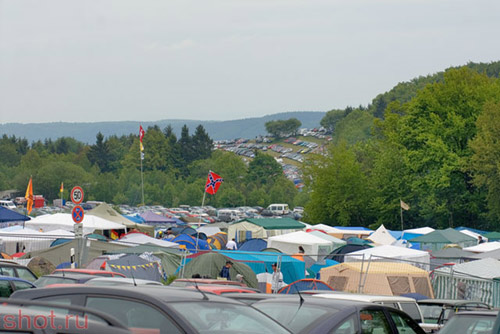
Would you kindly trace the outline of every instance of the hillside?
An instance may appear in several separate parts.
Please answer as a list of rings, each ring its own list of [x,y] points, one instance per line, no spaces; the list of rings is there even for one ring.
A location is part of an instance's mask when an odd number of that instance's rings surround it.
[[[298,119],[302,122],[302,127],[310,128],[319,127],[320,121],[325,114],[324,112],[285,112],[259,117],[225,121],[168,120],[162,120],[154,122],[125,121],[115,122],[75,123],[64,122],[44,123],[31,123],[27,124],[13,123],[0,124],[0,134],[10,136],[15,135],[16,137],[25,138],[30,142],[39,140],[50,139],[54,140],[61,137],[72,137],[79,141],[86,143],[95,143],[96,135],[99,131],[106,137],[112,135],[122,136],[132,133],[138,133],[139,123],[145,128],[150,126],[157,125],[162,129],[171,124],[176,134],[180,135],[181,128],[185,123],[192,133],[200,123],[205,128],[210,137],[216,140],[227,140],[237,138],[247,138],[251,139],[257,136],[266,134],[265,123],[272,120],[288,119],[294,117]]]

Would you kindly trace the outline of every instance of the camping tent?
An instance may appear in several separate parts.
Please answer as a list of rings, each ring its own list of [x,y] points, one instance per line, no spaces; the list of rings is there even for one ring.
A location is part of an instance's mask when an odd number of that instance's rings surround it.
[[[214,235],[221,232],[221,228],[208,225],[204,225],[206,226],[201,226],[201,227],[197,229],[198,233],[204,233],[207,237],[210,236]]]
[[[112,243],[118,243],[126,245],[133,246],[144,244],[152,244],[163,247],[170,248],[179,248],[179,244],[170,241],[157,239],[151,237],[142,233],[130,233]]]
[[[334,249],[333,242],[324,239],[303,231],[295,232],[268,238],[268,247],[276,248],[286,254],[294,254],[298,252],[298,247],[301,246],[304,248],[306,254],[317,260],[329,254]]]
[[[385,246],[374,247],[350,253],[345,256],[345,262],[370,261],[383,261],[406,262],[423,269],[429,270],[430,264],[430,256],[428,252],[410,249],[408,248],[387,245]]]
[[[396,240],[384,226],[383,223],[375,232],[368,237],[367,236],[367,240],[369,240],[376,244],[383,245],[390,245],[397,241]]]
[[[246,218],[248,219],[241,220],[230,225],[228,229],[228,239],[232,239],[234,238],[239,242],[249,239],[257,238],[264,239],[270,237],[289,233],[291,232],[304,230],[305,225],[302,223],[290,218]]]
[[[467,235],[451,228],[443,230],[436,230],[430,233],[408,240],[409,242],[413,243],[415,242],[420,243],[420,249],[425,250],[437,251],[443,248],[449,244],[456,244],[463,248],[471,246],[477,244],[477,240],[473,237]]]
[[[185,234],[181,234],[172,239],[171,241],[180,245],[184,248],[192,251],[205,250],[210,250],[210,248],[209,243],[205,240],[197,239],[189,235]]]
[[[107,203],[101,203],[101,204],[85,213],[85,215],[92,215],[114,222],[125,226],[129,230],[135,229],[139,231],[147,234],[150,236],[154,236],[154,227],[149,225],[141,224],[136,223],[125,217],[120,214],[115,210]]]
[[[151,280],[160,282],[162,278],[160,271],[159,263],[155,261],[149,261],[138,256],[133,254],[129,254],[124,256],[117,259],[107,261],[107,264],[112,271],[123,274],[127,277],[132,278]]]
[[[320,274],[321,280],[327,283],[336,291],[357,292],[368,294],[389,295],[401,295],[407,293],[418,293],[428,296],[433,297],[433,292],[427,271],[421,269],[406,263],[388,262],[372,262],[368,265],[362,262],[349,262],[321,269]]]
[[[221,250],[226,248],[227,240],[227,233],[223,232],[219,232],[209,237],[208,237],[206,241],[207,241],[212,249],[216,249]]]
[[[240,251],[259,252],[268,247],[267,245],[267,241],[266,241],[262,239],[249,239],[239,246],[238,250]]]
[[[73,233],[75,224],[72,218],[71,214],[61,213],[58,213],[39,216],[25,223],[25,226],[37,230],[41,229],[43,231],[51,231],[57,229],[62,229]],[[124,225],[120,224],[95,216],[89,215],[85,215],[83,221],[82,220],[84,234],[92,233],[96,230],[121,230],[125,229]]]
[[[326,258],[326,259],[330,259],[336,261],[340,263],[343,263],[346,255],[347,254],[361,250],[371,248],[372,246],[365,244],[347,244],[345,245],[340,247],[332,251]]]

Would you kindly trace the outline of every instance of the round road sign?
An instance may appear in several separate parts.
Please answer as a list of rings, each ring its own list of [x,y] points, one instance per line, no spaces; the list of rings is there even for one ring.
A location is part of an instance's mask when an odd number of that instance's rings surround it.
[[[84,210],[81,206],[77,205],[72,210],[72,218],[75,223],[80,223],[83,221],[84,215]]]
[[[74,204],[79,204],[83,202],[84,194],[82,187],[76,186],[72,188],[70,196],[71,200]]]

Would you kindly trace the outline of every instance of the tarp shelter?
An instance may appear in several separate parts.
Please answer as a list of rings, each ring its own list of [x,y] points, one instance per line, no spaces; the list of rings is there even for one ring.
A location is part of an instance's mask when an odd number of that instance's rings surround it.
[[[122,274],[129,278],[133,278],[151,280],[161,282],[162,278],[158,262],[151,262],[144,259],[136,255],[130,254],[114,260],[108,260],[107,264],[112,271]]]
[[[228,229],[228,239],[232,239],[235,238],[237,242],[243,242],[244,240],[257,238],[264,239],[274,236],[291,233],[291,232],[300,231],[305,229],[305,225],[291,218],[249,218],[247,219],[241,220],[230,225]]]
[[[205,240],[197,239],[189,235],[185,234],[181,234],[172,239],[171,241],[180,245],[181,245],[181,248],[185,247],[184,248],[191,251],[207,250],[211,250],[210,249],[209,243]]]
[[[249,239],[244,242],[238,248],[239,251],[255,252],[259,252],[266,248],[267,248],[267,241],[262,239]]]
[[[0,227],[7,227],[8,225],[15,224],[21,224],[26,221],[30,220],[30,217],[21,214],[15,211],[8,209],[4,207],[0,207]]]
[[[348,262],[321,269],[320,274],[321,280],[327,283],[336,291],[356,292],[368,294],[387,295],[392,295],[397,296],[408,293],[419,293],[433,298],[433,292],[427,271],[405,263],[387,262],[373,262],[369,264],[361,262]],[[361,292],[358,288],[363,287]]]
[[[431,257],[431,270],[435,270],[434,269],[448,263],[452,263],[457,264],[465,262],[471,260],[475,254],[471,252],[468,252],[458,248],[446,248],[435,252],[432,252]]]
[[[401,247],[387,245],[383,246],[374,247],[350,253],[345,256],[344,262],[371,261],[405,262],[428,271],[430,267],[430,255],[428,252],[422,251]]]
[[[482,253],[489,252],[495,250],[500,249],[500,242],[496,241],[492,242],[487,242],[475,245],[470,247],[464,248],[465,251],[467,251],[475,253]]]
[[[123,237],[113,243],[120,243],[126,245],[133,246],[145,244],[152,244],[163,247],[168,248],[180,248],[178,243],[173,242],[165,240],[156,239],[144,234],[140,233],[129,233]]]
[[[340,263],[343,263],[346,255],[347,254],[361,250],[371,248],[372,246],[364,244],[347,244],[345,245],[340,247],[332,251],[325,259],[329,259],[334,260]]]
[[[27,259],[40,256],[46,259],[57,266],[62,263],[70,261],[71,254],[70,253],[71,248],[77,249],[78,245],[78,240],[72,240],[72,241],[56,246],[50,248],[29,252],[24,255],[21,259]],[[85,244],[83,256],[83,265],[77,264],[82,268],[85,264],[95,258],[102,255],[104,252],[125,247],[124,246],[106,242],[89,240]]]
[[[439,250],[443,248],[449,244],[456,244],[463,248],[465,248],[477,244],[477,240],[474,238],[465,234],[455,230],[453,228],[449,228],[444,230],[436,230],[430,233],[408,240],[411,244],[415,242],[420,243],[420,249],[425,250],[435,251]]]
[[[334,289],[324,282],[316,279],[303,279],[291,283],[284,287],[279,290],[278,293],[283,294],[296,294],[301,291],[306,291],[310,290],[319,291],[334,291]]]
[[[297,253],[300,245],[304,248],[305,254],[310,256],[317,260],[325,257],[334,249],[333,242],[324,239],[303,231],[299,231],[291,233],[268,238],[268,247],[270,247],[278,249],[284,253],[289,255]]]
[[[140,214],[140,215],[144,220],[144,224],[154,225],[169,226],[176,226],[178,225],[178,221],[176,219],[168,218],[164,216],[155,213],[151,211],[147,211],[145,212]],[[180,222],[184,224],[182,221]]]
[[[139,224],[132,221],[121,215],[108,204],[106,203],[102,203],[90,211],[85,212],[85,215],[91,215],[99,217],[125,226],[129,230],[135,229],[135,230],[146,233],[150,236],[154,236],[154,227],[144,224]]]
[[[500,275],[500,261],[488,258],[436,269],[433,274],[433,285],[436,298],[451,299],[464,299],[484,302],[495,307],[500,307],[500,283],[497,279]]]
[[[371,241],[376,244],[383,245],[391,245],[396,242],[396,240],[384,226],[383,223],[376,231],[366,238],[366,239]]]
[[[41,230],[45,232],[51,231],[56,229],[60,229],[73,232],[75,223],[72,218],[71,214],[61,213],[55,213],[57,214],[39,216],[25,223],[25,226],[37,230]],[[123,230],[126,228],[122,225],[96,216],[89,215],[85,215],[83,221],[82,220],[84,234],[92,233],[97,230]]]
[[[335,249],[342,246],[347,244],[348,243],[344,240],[340,239],[328,234],[315,230],[317,231],[306,232],[308,233],[315,236],[326,240],[332,242],[333,246],[333,249]]]
[[[185,265],[183,272],[185,278],[191,278],[193,274],[198,274],[203,277],[207,276],[213,279],[217,278],[222,268],[230,258],[227,257],[222,254],[215,252],[208,252],[195,257]],[[236,280],[236,275],[239,274],[243,276],[243,282],[252,288],[258,288],[258,284],[256,275],[249,266],[244,263],[233,261],[233,265],[230,270],[230,276],[232,280]]]
[[[484,234],[484,237],[488,239],[490,242],[493,241],[500,241],[500,232],[499,232],[493,231],[495,232],[491,232]]]

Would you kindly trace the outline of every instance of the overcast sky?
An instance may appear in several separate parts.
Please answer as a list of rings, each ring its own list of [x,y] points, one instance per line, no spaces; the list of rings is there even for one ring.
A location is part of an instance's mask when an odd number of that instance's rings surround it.
[[[0,123],[20,122],[25,123],[62,121],[81,122],[133,120],[150,121],[165,119],[230,120],[289,111],[326,111],[347,106],[368,105],[377,94],[387,91],[399,82],[470,62],[487,62],[500,60],[500,1],[493,0],[159,0],[0,0]]]

